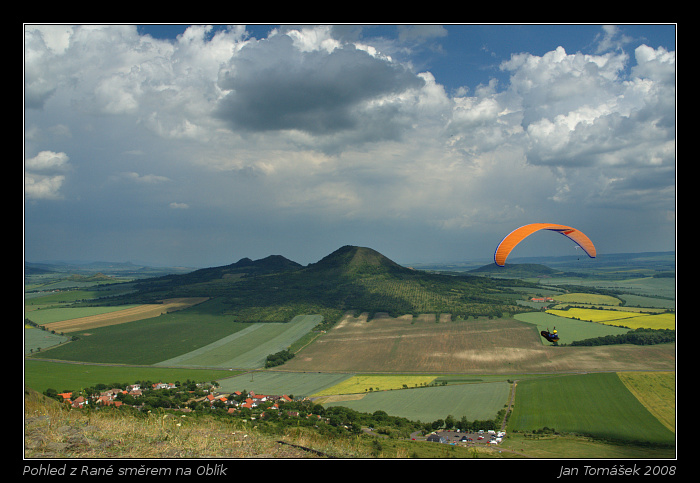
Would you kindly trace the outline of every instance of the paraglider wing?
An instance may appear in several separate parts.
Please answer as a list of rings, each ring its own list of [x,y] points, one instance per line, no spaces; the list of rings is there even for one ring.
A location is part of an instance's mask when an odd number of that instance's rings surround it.
[[[506,259],[515,246],[527,237],[540,230],[548,230],[557,232],[569,238],[582,248],[587,255],[592,258],[596,258],[596,251],[595,247],[589,238],[581,231],[571,227],[563,225],[546,223],[533,223],[518,228],[507,235],[498,246],[494,254],[494,260],[497,265],[504,266]]]

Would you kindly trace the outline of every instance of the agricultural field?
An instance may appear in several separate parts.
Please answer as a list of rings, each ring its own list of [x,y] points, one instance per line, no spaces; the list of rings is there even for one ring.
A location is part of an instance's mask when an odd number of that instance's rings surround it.
[[[625,333],[637,327],[675,328],[674,278],[621,278],[622,270],[602,277],[547,277],[529,285],[508,285],[504,292],[485,281],[470,293],[458,276],[445,281],[415,280],[404,274],[395,279],[385,274],[373,278],[369,271],[343,288],[343,308],[322,305],[336,295],[333,290],[311,299],[287,301],[276,291],[264,292],[266,283],[300,296],[310,291],[303,276],[297,274],[293,284],[284,284],[284,278],[260,278],[243,290],[244,277],[225,277],[187,286],[188,297],[170,301],[170,313],[159,313],[168,304],[143,304],[138,301],[160,298],[124,298],[130,305],[84,307],[73,302],[110,293],[103,290],[84,289],[25,297],[25,317],[49,329],[67,333],[67,337],[27,327],[25,333],[25,383],[38,390],[50,387],[60,390],[99,383],[130,382],[137,379],[218,380],[222,394],[240,390],[308,397],[325,407],[343,406],[363,412],[382,410],[389,414],[427,422],[445,418],[490,419],[507,404],[513,382],[517,379],[515,407],[507,430],[529,432],[546,426],[564,432],[591,434],[596,440],[592,454],[600,455],[601,438],[614,439],[636,449],[636,442],[672,445],[675,437],[675,344],[569,347],[570,342]],[[532,440],[518,439],[535,454],[558,454],[562,450],[585,455],[589,444],[582,438],[562,434],[538,446]],[[540,309],[524,299],[544,295],[556,298],[556,309],[510,314],[517,302]],[[295,357],[272,369],[262,369],[268,355],[291,348]],[[544,341],[538,332],[556,325],[562,344],[556,347]],[[611,289],[629,288],[628,293],[585,293],[585,285]],[[490,312],[481,312],[477,297],[488,292]],[[339,286],[323,274],[314,276],[333,289]],[[351,312],[358,300],[371,305]],[[413,313],[404,312],[403,299],[409,300]],[[221,291],[205,299],[211,286]],[[578,286],[569,294],[566,280]],[[128,288],[115,286],[112,295]],[[502,307],[493,300],[508,300]]]
[[[285,364],[285,369],[298,372],[313,371],[356,373],[446,374],[500,374],[536,372],[569,372],[583,370],[670,370],[674,368],[674,345],[650,346],[553,347],[543,344],[539,331],[540,324],[550,324],[541,317],[550,317],[563,337],[589,338],[598,334],[625,333],[627,329],[588,323],[536,312],[529,314],[519,314],[516,319],[496,319],[484,318],[443,322],[421,322],[421,318],[412,316],[368,318],[365,313],[356,317],[347,315],[331,329]]]
[[[259,323],[247,324],[246,328],[195,350],[157,363],[156,366],[218,367],[226,368],[253,369],[263,367],[267,356],[284,350],[309,332],[316,326],[322,322],[322,317],[318,315],[300,315],[295,317],[289,323]]]
[[[556,302],[563,304],[579,304],[594,305],[617,306],[622,303],[620,299],[607,295],[581,293],[569,293],[565,294],[554,295],[553,297]]]
[[[493,419],[497,412],[507,404],[510,391],[510,384],[504,381],[499,382],[463,384],[395,390],[381,390],[368,393],[357,399],[345,399],[333,402],[323,402],[324,406],[343,406],[362,412],[372,413],[380,409],[393,416],[405,417],[411,420],[427,422],[443,419],[450,415],[458,420],[464,417],[469,421]]]
[[[621,380],[632,394],[667,428],[675,433],[675,420],[676,416],[675,407],[675,372],[622,372],[618,374]]]
[[[631,294],[623,294],[618,297],[626,302],[625,308],[638,307],[636,308],[659,309],[675,309],[675,298],[665,299],[653,297],[648,297]]]
[[[139,307],[139,305],[104,306],[82,307],[78,307],[59,305],[54,305],[44,308],[36,308],[32,307],[26,311],[25,316],[33,322],[39,325],[43,325],[70,320],[77,319],[106,314],[110,313]]]
[[[92,300],[124,294],[133,291],[133,287],[128,284],[118,284],[97,288],[97,284],[93,283],[78,284],[74,283],[63,282],[55,284],[51,287],[41,287],[46,291],[30,292],[25,292],[25,304],[29,309],[33,306],[41,306],[61,304],[71,304],[79,301]]]
[[[40,351],[66,342],[71,339],[69,337],[57,334],[53,334],[49,331],[41,330],[41,329],[29,326],[25,326],[24,331],[24,351],[25,355]]]
[[[560,277],[547,279],[545,284],[553,286],[574,285],[582,287],[591,287],[615,290],[623,293],[646,297],[662,297],[666,299],[671,300],[675,298],[675,278],[656,278],[652,276],[642,276],[634,278],[625,278],[617,280],[611,280],[602,277],[598,278],[594,275],[586,278]]]
[[[163,300],[163,304],[148,304],[128,307],[120,310],[108,311],[83,317],[67,319],[42,324],[46,329],[58,332],[74,332],[142,320],[160,316],[160,315],[188,308],[206,301],[207,297],[197,297],[193,298],[176,298]]]
[[[418,373],[469,372],[483,370],[512,370],[532,358],[537,358],[536,350],[540,348],[539,336],[531,325],[508,319],[484,319],[438,323],[425,317],[415,317],[408,315],[394,318],[385,316],[368,319],[366,313],[356,317],[346,316],[329,331],[318,338],[313,344],[301,351],[285,365],[289,370],[300,371],[321,370],[335,372],[379,372]]]
[[[91,329],[87,332],[77,331],[78,340],[41,353],[35,357],[84,362],[150,365],[187,353],[223,338],[247,327],[249,324],[235,322],[234,317],[223,314],[221,302],[215,298],[200,304],[178,311],[151,318]],[[128,343],[115,343],[115,341],[128,341]]]
[[[352,376],[352,374],[322,373],[318,372],[312,373],[302,373],[272,370],[266,371],[254,371],[219,380],[221,391],[230,393],[243,390],[250,391],[252,390],[260,394],[285,394],[297,397],[308,397],[327,388],[335,385]]]
[[[316,397],[330,395],[362,394],[374,391],[383,391],[406,388],[413,388],[425,386],[429,384],[435,380],[436,376],[432,375],[419,376],[413,375],[356,375],[338,384],[312,395]]]
[[[633,329],[639,328],[662,329],[675,329],[675,314],[671,313],[649,314],[619,310],[604,310],[580,308],[573,307],[567,310],[559,310],[557,309],[547,310],[547,313],[564,318],[575,319],[603,324],[623,327],[627,327]]]
[[[531,431],[546,427],[562,432],[581,433],[615,441],[634,442],[649,442],[659,444],[673,444],[675,440],[674,433],[658,420],[629,390],[616,373],[598,373],[594,374],[566,375],[554,378],[524,380],[517,384],[514,409],[508,425],[510,431]]]
[[[60,363],[31,359],[24,359],[24,370],[25,384],[40,392],[50,388],[61,392],[65,390],[75,390],[100,384],[126,383],[131,384],[139,380],[148,380],[156,382],[170,382],[191,380],[198,381],[211,381],[231,375],[230,371],[206,369],[118,366],[78,363]]]
[[[599,324],[559,316],[548,312],[533,312],[517,314],[513,317],[521,321],[536,325],[538,334],[543,330],[556,328],[561,339],[560,343],[570,343],[575,341],[607,336],[608,335],[617,335],[626,333],[629,329],[609,325]],[[550,344],[541,337],[541,343],[546,345]]]

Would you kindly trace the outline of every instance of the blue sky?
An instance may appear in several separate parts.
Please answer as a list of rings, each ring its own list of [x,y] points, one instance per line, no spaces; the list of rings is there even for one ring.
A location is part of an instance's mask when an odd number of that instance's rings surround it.
[[[345,244],[369,246],[402,263],[471,260],[491,261],[494,248],[507,232],[529,222],[570,224],[589,234],[601,253],[675,250],[675,25],[422,25],[256,25],[249,26],[81,25],[25,25],[24,88],[24,255],[26,260],[134,260],[162,265],[215,266],[277,253],[304,264],[314,262]],[[563,237],[539,236],[518,248],[513,257],[576,253]]]

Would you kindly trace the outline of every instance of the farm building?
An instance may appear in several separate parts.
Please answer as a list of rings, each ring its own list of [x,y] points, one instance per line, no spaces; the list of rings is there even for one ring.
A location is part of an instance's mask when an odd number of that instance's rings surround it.
[[[534,297],[530,299],[532,300],[530,301],[537,302],[554,302],[554,299],[550,297]]]

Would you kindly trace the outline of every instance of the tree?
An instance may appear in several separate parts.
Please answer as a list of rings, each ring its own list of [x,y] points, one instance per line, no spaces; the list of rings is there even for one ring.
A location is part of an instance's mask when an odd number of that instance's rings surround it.
[[[444,420],[440,419],[438,419],[433,422],[431,426],[433,430],[436,430],[444,427]]]

